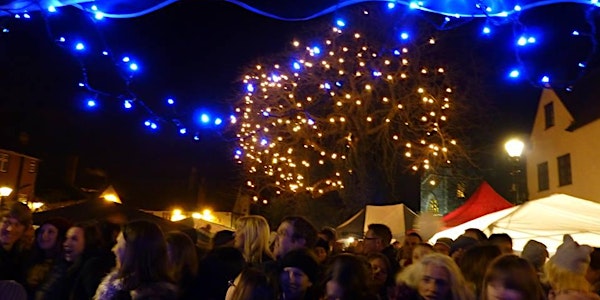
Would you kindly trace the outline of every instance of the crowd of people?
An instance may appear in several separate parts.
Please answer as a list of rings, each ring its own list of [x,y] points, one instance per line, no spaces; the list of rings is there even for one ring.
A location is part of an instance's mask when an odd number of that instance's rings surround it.
[[[193,235],[179,231],[163,232],[159,226],[149,221],[135,220],[119,226],[105,222],[74,223],[62,218],[49,219],[33,228],[31,211],[23,203],[13,203],[1,213],[0,236],[0,299],[11,300],[95,299],[104,300],[134,299],[139,300],[203,299],[250,300],[338,300],[352,299],[363,300],[439,300],[539,300],[600,299],[600,249],[578,244],[567,234],[555,253],[550,257],[545,245],[537,241],[530,240],[521,253],[514,253],[510,235],[494,234],[488,237],[481,230],[469,229],[456,239],[442,238],[429,245],[415,230],[407,232],[402,241],[394,241],[389,227],[383,224],[370,224],[362,239],[350,247],[342,248],[334,229],[327,227],[318,230],[306,217],[290,216],[283,219],[275,231],[271,231],[268,221],[262,216],[250,215],[237,218],[234,231],[217,232],[209,246],[199,244]]]

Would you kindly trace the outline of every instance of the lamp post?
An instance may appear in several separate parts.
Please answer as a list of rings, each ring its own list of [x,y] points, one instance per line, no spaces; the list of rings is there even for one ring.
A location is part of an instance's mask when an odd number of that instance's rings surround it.
[[[13,189],[9,187],[5,186],[1,187],[0,188],[0,208],[4,208],[6,205],[4,199],[12,193]]]
[[[514,200],[515,204],[521,204],[520,178],[519,177],[521,172],[520,165],[520,159],[524,148],[524,144],[521,140],[517,139],[511,139],[504,144],[505,149],[509,156],[512,164],[511,176],[512,178],[512,187],[511,189],[515,194]]]

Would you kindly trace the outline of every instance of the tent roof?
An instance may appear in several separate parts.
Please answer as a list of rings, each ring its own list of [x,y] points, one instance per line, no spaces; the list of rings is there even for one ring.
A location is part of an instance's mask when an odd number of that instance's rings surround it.
[[[402,204],[394,204],[392,205],[383,205],[379,206],[375,205],[368,205],[336,228],[336,229],[340,235],[347,235],[351,234],[361,236],[367,231],[369,224],[376,223],[385,224],[391,229],[393,237],[397,239],[405,235],[406,230],[411,229],[413,225],[416,214],[409,208]]]
[[[170,221],[125,205],[101,199],[96,199],[92,200],[88,200],[50,210],[34,213],[33,216],[34,224],[39,224],[48,219],[56,217],[63,217],[75,223],[93,220],[102,221],[106,221],[117,224],[123,224],[129,221],[142,219],[155,222],[158,225],[165,231],[177,230],[190,231],[191,227],[176,223]]]
[[[563,240],[563,235],[570,234],[574,240],[581,244],[587,244],[596,247],[600,246],[600,222],[597,217],[600,213],[600,203],[582,199],[563,194],[556,194],[549,197],[530,201],[521,205],[509,208],[483,216],[455,227],[437,233],[429,240],[434,242],[437,238],[444,237],[456,238],[469,228],[479,228],[489,235],[493,233],[507,233],[513,238],[513,248],[520,252],[530,238],[543,243],[548,247],[549,252],[554,253]]]
[[[446,215],[443,218],[446,227],[453,227],[466,222],[490,213],[505,209],[513,206],[513,204],[507,201],[494,190],[487,182],[483,181],[479,187],[464,204]]]

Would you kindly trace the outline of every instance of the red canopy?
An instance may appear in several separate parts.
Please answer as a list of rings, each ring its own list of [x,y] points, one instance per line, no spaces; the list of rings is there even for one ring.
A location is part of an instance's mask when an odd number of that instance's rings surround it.
[[[446,227],[453,227],[463,223],[469,221],[487,214],[508,208],[514,206],[513,204],[509,202],[497,193],[485,180],[464,204],[453,211],[445,215],[443,218]]]

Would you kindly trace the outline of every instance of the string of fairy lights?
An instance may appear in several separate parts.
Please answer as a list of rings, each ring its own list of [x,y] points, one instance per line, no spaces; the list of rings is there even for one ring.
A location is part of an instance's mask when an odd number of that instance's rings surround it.
[[[238,148],[235,152],[235,158],[249,174],[246,187],[254,191],[253,201],[266,203],[267,193],[278,195],[307,192],[315,197],[344,188],[347,178],[355,173],[353,161],[373,148],[388,147],[391,152],[404,154],[389,160],[392,164],[407,160],[412,171],[427,170],[451,163],[452,150],[458,143],[446,132],[453,90],[446,80],[446,70],[440,66],[428,66],[432,61],[411,61],[416,56],[411,51],[422,52],[422,47],[436,47],[436,40],[428,37],[423,46],[414,45],[407,34],[401,35],[400,43],[387,49],[372,44],[366,34],[346,29],[346,21],[338,20],[321,43],[303,43],[295,39],[292,44],[295,50],[290,53],[291,61],[264,65],[257,65],[244,76],[245,94],[236,107]]]
[[[478,13],[467,14],[448,11],[436,10],[421,2],[384,1],[388,10],[398,10],[400,5],[408,10],[420,11],[425,18],[436,23],[436,27],[441,30],[449,30],[470,22],[482,20],[481,33],[486,36],[492,36],[496,28],[502,26],[512,26],[514,30],[513,38],[515,66],[506,68],[506,77],[515,80],[523,78],[535,85],[570,90],[578,78],[584,73],[597,53],[597,35],[594,17],[597,12],[598,0],[588,1],[576,1],[584,10],[584,14],[585,28],[575,28],[569,33],[573,39],[588,41],[587,51],[576,63],[577,73],[570,78],[557,80],[550,74],[531,71],[523,54],[540,45],[541,41],[522,18],[525,11],[544,5],[540,2],[533,2],[522,5],[517,4],[509,9],[496,7],[483,1],[479,1],[474,4]],[[210,113],[203,113],[193,118],[199,124],[186,124],[181,115],[167,115],[152,106],[131,89],[131,84],[137,73],[142,71],[141,62],[131,55],[114,53],[105,45],[103,49],[93,49],[84,41],[50,31],[49,33],[59,46],[69,50],[80,61],[82,78],[78,85],[89,92],[91,96],[84,101],[88,108],[99,107],[103,100],[121,102],[123,110],[140,109],[148,116],[142,123],[151,131],[158,130],[162,127],[175,129],[180,135],[189,136],[197,140],[200,136],[199,128],[222,128],[236,120],[229,116],[214,116]],[[116,94],[96,88],[87,75],[87,67],[81,57],[94,55],[109,57],[113,65],[120,70],[121,78],[126,88],[124,92]],[[16,10],[2,10],[2,15],[9,16],[0,20],[0,34],[10,34],[11,26],[17,26],[21,22],[37,17],[48,18],[56,16],[69,18],[68,14],[62,14],[63,7],[54,6],[42,7],[25,6],[27,8]],[[91,22],[99,22],[108,18],[135,16],[130,14],[123,15],[103,12],[94,2],[74,5],[83,13],[88,15]],[[270,14],[239,1],[228,1],[258,13],[283,20],[293,19]],[[330,13],[334,13],[342,7],[338,5],[324,9],[316,14],[301,19],[311,19]],[[173,108],[179,103],[173,96],[160,100],[165,106]],[[158,5],[152,9],[157,9],[174,1],[165,1],[164,5]],[[344,5],[349,5],[355,2],[344,1]]]

